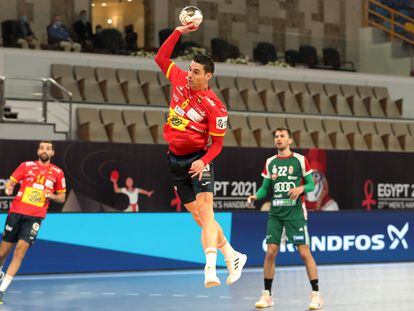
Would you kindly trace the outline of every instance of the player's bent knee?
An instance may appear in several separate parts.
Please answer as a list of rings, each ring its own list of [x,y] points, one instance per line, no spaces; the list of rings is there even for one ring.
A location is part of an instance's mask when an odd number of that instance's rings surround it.
[[[299,248],[299,254],[302,260],[305,261],[309,260],[312,256],[308,248]]]
[[[202,227],[202,221],[198,213],[196,214],[192,213],[194,214],[192,214],[193,218],[197,224],[201,227]]]
[[[269,259],[275,258],[277,254],[278,250],[278,246],[275,244],[268,244],[267,246],[266,257],[269,257]]]

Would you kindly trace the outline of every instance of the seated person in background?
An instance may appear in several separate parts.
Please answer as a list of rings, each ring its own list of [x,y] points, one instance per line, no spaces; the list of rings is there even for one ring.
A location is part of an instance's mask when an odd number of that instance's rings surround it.
[[[103,27],[99,24],[95,26],[95,36],[100,33],[103,29]]]
[[[137,42],[138,36],[136,32],[134,32],[134,25],[132,24],[125,26],[125,50],[128,52],[136,52],[138,49]]]
[[[62,24],[61,16],[55,16],[53,24],[49,25],[47,29],[48,36],[48,40],[49,44],[54,44],[64,49],[64,51],[69,51],[73,50],[75,52],[80,52],[81,48],[80,44],[73,41],[70,36],[67,27]]]
[[[80,15],[79,20],[73,24],[73,28],[75,33],[77,37],[78,42],[81,44],[83,48],[89,51],[93,50],[93,36],[91,23],[88,20],[88,18],[87,11],[83,10],[80,13]]]
[[[27,15],[23,14],[19,17],[19,20],[17,24],[17,42],[23,49],[27,49],[31,47],[35,49],[40,49],[40,43],[38,39],[36,38],[29,25]]]

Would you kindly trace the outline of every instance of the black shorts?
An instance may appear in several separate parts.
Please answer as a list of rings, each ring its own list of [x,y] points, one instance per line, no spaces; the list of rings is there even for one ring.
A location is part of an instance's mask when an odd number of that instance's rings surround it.
[[[202,151],[186,155],[180,156],[175,155],[169,151],[167,154],[169,168],[173,178],[173,184],[183,204],[191,203],[196,200],[196,194],[204,192],[214,192],[214,176],[213,163],[207,164],[203,172],[201,181],[199,181],[199,176],[192,178],[188,172],[193,162],[201,158],[207,151]]]
[[[15,243],[19,240],[23,240],[32,245],[36,238],[43,218],[31,216],[24,215],[15,213],[10,213],[6,219],[5,226],[2,239],[7,242]]]

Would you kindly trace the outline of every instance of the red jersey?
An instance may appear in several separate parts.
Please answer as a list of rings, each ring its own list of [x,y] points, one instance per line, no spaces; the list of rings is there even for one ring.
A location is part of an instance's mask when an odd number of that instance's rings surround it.
[[[46,199],[43,191],[48,190],[52,193],[66,191],[66,185],[63,170],[52,164],[44,166],[37,161],[29,161],[27,162],[23,162],[12,174],[10,178],[14,183],[20,183],[20,188],[10,207],[10,212],[31,216],[45,218],[49,204],[49,199]]]
[[[223,138],[227,125],[228,114],[224,105],[210,89],[203,91],[196,91],[191,89],[188,84],[187,79],[188,73],[175,65],[170,58],[174,47],[181,35],[179,31],[175,30],[162,45],[155,57],[155,61],[172,84],[172,92],[167,123],[164,127],[164,138],[169,144],[169,148],[175,155],[183,155],[196,152],[202,150],[207,150],[207,153],[200,159],[206,164],[212,161],[221,151],[223,143]],[[209,136],[212,136],[212,145],[207,148],[209,140]]]
[[[169,116],[167,122],[164,127],[164,138],[170,145],[170,150],[174,153],[179,155],[191,153],[201,150],[206,149],[209,141],[209,135],[223,137],[227,126],[228,113],[223,103],[217,97],[214,92],[210,89],[203,91],[197,91],[190,89],[187,83],[187,77],[188,73],[171,62],[166,73],[166,77],[172,82],[171,100],[169,110]]]

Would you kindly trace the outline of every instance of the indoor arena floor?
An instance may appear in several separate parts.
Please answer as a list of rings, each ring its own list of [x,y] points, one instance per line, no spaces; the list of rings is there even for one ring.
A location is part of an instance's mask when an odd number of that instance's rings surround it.
[[[114,273],[36,276],[17,276],[4,297],[4,304],[0,306],[0,310],[120,310],[163,310],[198,311],[255,310],[254,303],[260,294],[263,284],[261,269],[247,269],[237,283],[230,287],[225,284],[215,288],[205,289],[203,285],[203,276],[201,271]],[[394,264],[346,265],[334,266],[321,266],[319,270],[320,287],[325,301],[324,311],[366,311],[370,310],[409,311],[414,310],[414,263]],[[266,310],[305,311],[309,300],[310,287],[303,267],[277,268],[276,281],[274,285],[275,306]],[[225,283],[226,271],[221,269],[218,276]]]

